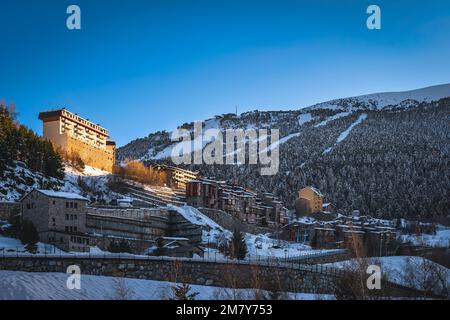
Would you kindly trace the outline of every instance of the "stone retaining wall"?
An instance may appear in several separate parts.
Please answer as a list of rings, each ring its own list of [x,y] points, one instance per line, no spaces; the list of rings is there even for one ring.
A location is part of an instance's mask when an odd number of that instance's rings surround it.
[[[58,257],[35,257],[31,256],[23,257],[9,257],[0,257],[0,270],[10,270],[30,272],[61,272],[65,273],[69,265],[79,265],[82,274],[125,277],[143,279],[178,282],[187,282],[193,284],[233,288],[253,288],[273,291],[319,293],[333,294],[336,280],[339,275],[336,270],[316,267],[297,265],[266,265],[226,263],[202,261],[186,259],[153,258],[149,259],[120,258]],[[418,295],[416,291],[388,283],[382,285],[391,287],[391,295],[402,296],[413,296]]]

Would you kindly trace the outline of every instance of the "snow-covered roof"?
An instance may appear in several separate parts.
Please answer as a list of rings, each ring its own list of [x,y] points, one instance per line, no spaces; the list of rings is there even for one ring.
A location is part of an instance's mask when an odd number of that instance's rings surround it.
[[[317,189],[314,187],[310,186],[311,190],[314,190],[312,191],[318,195],[318,196],[323,197],[322,193]]]
[[[89,201],[90,200],[78,194],[74,193],[58,191],[51,190],[47,190],[37,189],[37,191],[49,197],[56,198],[61,198],[75,200]]]
[[[188,238],[180,237],[168,237],[165,236],[157,238],[160,239],[165,240],[180,241],[189,241],[189,239]]]

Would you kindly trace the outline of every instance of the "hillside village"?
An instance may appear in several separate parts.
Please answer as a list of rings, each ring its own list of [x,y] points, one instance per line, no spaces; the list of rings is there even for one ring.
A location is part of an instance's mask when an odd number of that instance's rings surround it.
[[[165,147],[154,146],[152,157],[148,153],[139,160],[125,161],[126,147],[116,156],[115,143],[110,139],[108,130],[66,109],[42,112],[39,117],[43,122],[43,143],[53,148],[50,152],[58,169],[44,171],[45,163],[38,167],[31,167],[32,156],[25,156],[23,151],[5,154],[12,159],[2,162],[0,191],[0,256],[12,253],[42,253],[47,254],[100,253],[104,254],[125,253],[140,256],[158,256],[208,260],[213,261],[273,259],[279,263],[295,262],[307,264],[330,263],[357,257],[424,256],[449,268],[450,229],[439,223],[388,217],[371,217],[356,200],[351,208],[320,190],[310,177],[304,180],[312,183],[296,188],[287,174],[285,184],[288,188],[278,189],[276,193],[268,192],[268,184],[262,182],[260,188],[252,181],[243,182],[245,176],[227,175],[227,171],[201,167],[176,167],[156,157]],[[330,114],[298,113],[295,119],[299,119],[296,125],[321,127],[330,122],[339,123],[349,116],[353,124],[337,138],[336,143],[321,153],[323,157],[332,157],[336,150],[345,153],[340,144],[365,118],[357,111],[347,111]],[[418,113],[429,108],[438,115],[449,111],[446,99],[436,104],[422,105]],[[19,126],[8,113],[6,106],[1,106],[3,122],[9,125],[6,138]],[[235,125],[234,117],[223,117],[221,124]],[[362,108],[371,120],[377,117],[376,111]],[[298,167],[317,165],[306,159]],[[285,145],[290,145],[289,139],[285,139]],[[22,243],[13,241],[18,237]],[[287,137],[294,134],[286,131]]]

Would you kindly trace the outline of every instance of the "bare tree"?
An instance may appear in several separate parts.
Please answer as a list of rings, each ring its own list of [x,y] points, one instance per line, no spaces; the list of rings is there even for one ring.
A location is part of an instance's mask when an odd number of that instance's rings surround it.
[[[449,284],[450,280],[450,274],[446,268],[427,259],[420,257],[408,257],[404,268],[401,274],[401,278],[406,286],[422,291],[422,298],[439,298],[448,299],[450,296],[450,288]]]
[[[126,281],[126,279],[122,278],[114,278],[113,283],[113,293],[112,300],[130,300],[134,299],[135,294],[131,287],[129,287]]]

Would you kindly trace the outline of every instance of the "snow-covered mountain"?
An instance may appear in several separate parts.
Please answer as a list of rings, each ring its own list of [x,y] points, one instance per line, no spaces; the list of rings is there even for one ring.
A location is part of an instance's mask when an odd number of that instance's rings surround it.
[[[391,92],[377,93],[353,97],[337,99],[317,104],[310,107],[310,109],[343,109],[350,110],[367,109],[378,110],[386,108],[392,108],[416,106],[422,102],[430,102],[439,100],[443,98],[450,97],[450,84],[443,84],[409,91],[397,92]]]
[[[293,208],[297,190],[307,185],[314,185],[324,193],[327,201],[332,202],[338,209],[345,210],[357,209],[372,215],[385,216],[413,216],[440,217],[449,215],[450,201],[450,145],[447,140],[450,135],[450,84],[446,84],[412,91],[383,93],[334,100],[295,110],[285,111],[251,111],[239,115],[229,114],[219,115],[204,122],[204,128],[216,128],[222,131],[228,128],[279,129],[280,139],[277,143],[280,147],[280,165],[278,174],[274,176],[261,176],[257,165],[240,166],[224,165],[193,165],[185,167],[200,171],[203,175],[220,179],[231,180],[254,190],[273,192],[283,200],[286,206]],[[117,159],[121,161],[127,158],[153,162],[170,161],[171,152],[175,145],[170,139],[170,132],[161,131],[136,140],[117,150]],[[194,123],[184,123],[181,128],[193,131]]]

